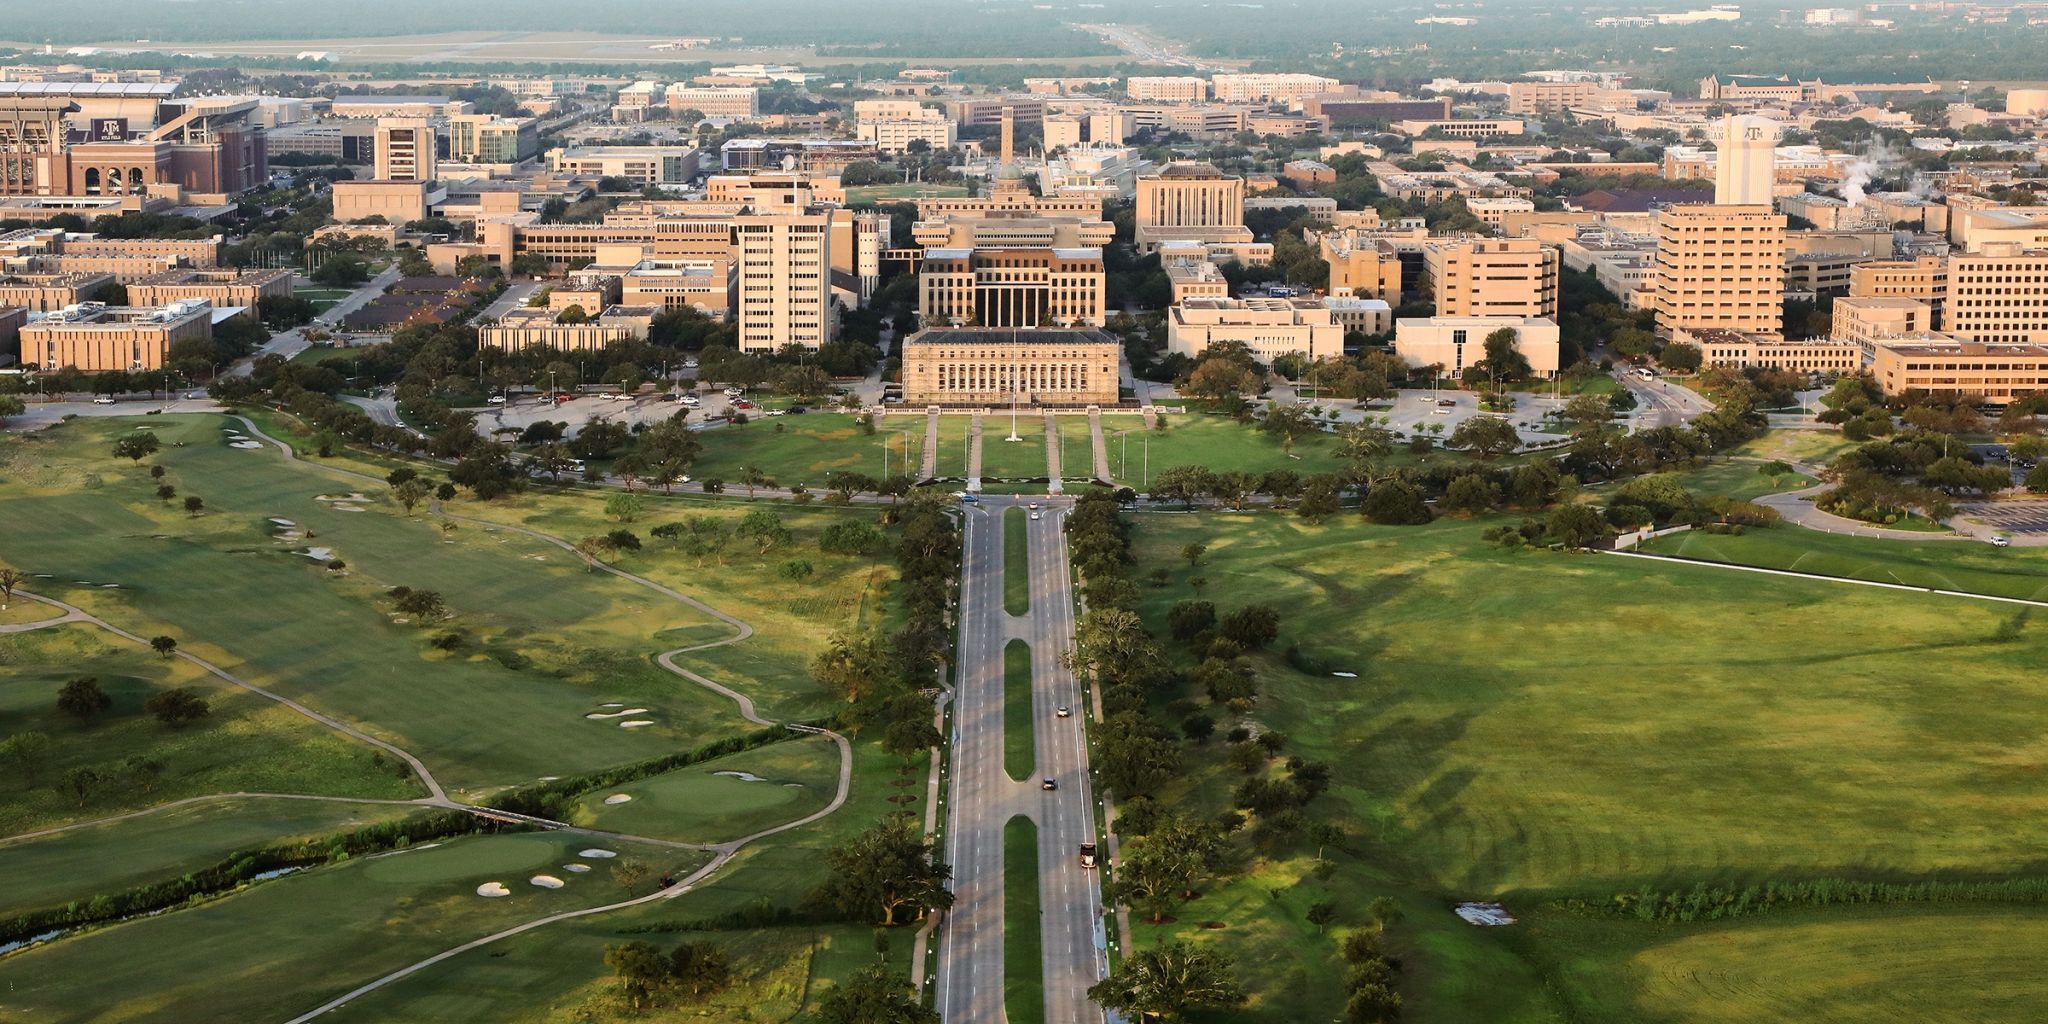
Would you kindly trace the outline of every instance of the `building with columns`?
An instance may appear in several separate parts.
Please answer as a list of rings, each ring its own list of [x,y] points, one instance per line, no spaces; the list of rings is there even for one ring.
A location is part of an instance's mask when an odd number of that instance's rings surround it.
[[[1134,231],[1138,251],[1149,254],[1165,241],[1189,241],[1230,244],[1253,241],[1253,233],[1244,225],[1244,179],[1222,173],[1209,164],[1176,163],[1137,180]]]
[[[1102,326],[1105,317],[1106,277],[1100,248],[991,248],[928,249],[919,274],[920,310],[928,322],[989,327]]]
[[[928,328],[909,337],[903,344],[902,380],[906,405],[997,405],[1015,402],[1036,406],[1114,405],[1119,401],[1119,363],[1122,342],[1114,335],[1092,328],[997,330],[978,328]]]

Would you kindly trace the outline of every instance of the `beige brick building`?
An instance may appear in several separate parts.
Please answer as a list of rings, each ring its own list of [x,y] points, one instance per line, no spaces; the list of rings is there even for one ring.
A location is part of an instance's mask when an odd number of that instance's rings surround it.
[[[593,314],[585,310],[591,319],[583,323],[561,323],[561,310],[534,308],[518,308],[481,327],[478,335],[480,348],[509,352],[536,346],[564,352],[593,351],[644,335],[645,318],[639,310],[623,307],[612,307]]]
[[[203,302],[181,302],[165,308],[105,307],[90,303],[55,313],[20,329],[22,366],[47,369],[74,368],[85,372],[151,370],[163,368],[169,346],[182,340],[211,338],[213,309]]]
[[[2048,248],[2024,248],[2017,244],[1991,243],[1978,252],[1952,254],[1949,264],[1947,300],[1943,314],[1943,332],[1967,341],[1990,344],[2048,344]]]
[[[1698,204],[1667,207],[1657,214],[1656,311],[1658,328],[1666,333],[1712,329],[1767,335],[1781,335],[1785,246],[1785,218],[1766,206],[1728,206]]]
[[[269,297],[283,298],[293,295],[292,272],[286,269],[216,270],[179,269],[158,274],[127,286],[129,302],[136,306],[165,306],[182,299],[202,299],[217,307],[243,307],[254,317],[262,299]]]
[[[88,301],[100,287],[115,283],[115,279],[111,274],[62,273],[58,274],[12,274],[0,276],[0,307],[15,307],[37,312],[47,312]]]
[[[1682,334],[1681,339],[1698,346],[1707,365],[1750,366],[1820,373],[1854,373],[1862,366],[1862,348],[1854,342],[1835,339],[1790,340],[1780,337],[1756,335],[1723,330],[1703,329]]]
[[[919,273],[920,311],[928,322],[989,327],[1102,326],[1105,317],[1106,277],[1099,248],[977,248],[973,249],[928,249]]]
[[[1919,334],[1934,330],[1932,308],[1919,299],[1903,297],[1868,297],[1846,296],[1834,301],[1830,333],[1831,339],[1858,344],[1866,357],[1873,356],[1877,344],[1882,340]]]
[[[1854,298],[1908,298],[1924,302],[1932,309],[1934,321],[1929,329],[1941,329],[1948,288],[1948,259],[1941,256],[1923,256],[1912,260],[1884,260],[1862,263],[1850,269],[1848,296]]]
[[[1329,231],[1321,234],[1318,242],[1320,254],[1329,266],[1328,293],[1333,296],[1353,296],[1386,300],[1392,306],[1402,302],[1402,263],[1391,245],[1358,231]]]
[[[1395,321],[1395,354],[1411,367],[1440,366],[1448,377],[1459,377],[1467,367],[1485,360],[1485,339],[1495,331],[1506,329],[1514,333],[1516,350],[1527,360],[1535,377],[1546,379],[1555,376],[1559,369],[1560,329],[1555,322],[1546,318],[1437,316],[1425,318],[1401,318]]]
[[[1438,316],[1499,316],[1556,318],[1558,314],[1561,256],[1557,249],[1534,239],[1431,239],[1422,246]]]
[[[791,343],[813,351],[832,340],[838,319],[831,292],[832,253],[830,244],[832,208],[818,207],[803,212],[743,215],[734,219],[733,234],[739,343],[743,351],[777,351]]]
[[[1208,95],[1208,83],[1205,79],[1189,76],[1132,76],[1126,80],[1126,95],[1135,102],[1182,103],[1202,102]]]
[[[1097,329],[990,330],[975,328],[930,328],[913,335],[904,341],[902,377],[905,402],[912,405],[1001,405],[1016,401],[1036,405],[1059,406],[1113,405],[1119,401],[1119,362],[1122,344],[1116,336]]]
[[[1206,164],[1175,163],[1152,175],[1142,176],[1136,181],[1135,239],[1140,252],[1150,253],[1163,241],[1250,242],[1254,235],[1244,224],[1245,181]]]
[[[1878,345],[1870,370],[1886,395],[1897,395],[1912,391],[1969,398],[2003,405],[2017,398],[2048,393],[2048,346],[2037,344],[1985,344],[1932,335],[1917,339],[1901,339]]]
[[[1345,329],[1321,303],[1271,299],[1195,298],[1167,310],[1167,351],[1197,358],[1216,343],[1231,341],[1242,343],[1258,361],[1269,364],[1281,356],[1293,354],[1316,360],[1341,357]]]
[[[1509,83],[1507,110],[1510,114],[1529,115],[1557,113],[1576,107],[1586,107],[1594,102],[1600,91],[1598,83],[1589,81],[1567,82],[1532,81]]]

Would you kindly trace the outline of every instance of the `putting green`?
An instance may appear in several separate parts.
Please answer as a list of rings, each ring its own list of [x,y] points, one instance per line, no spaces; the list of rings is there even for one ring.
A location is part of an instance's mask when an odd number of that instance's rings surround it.
[[[736,838],[800,817],[826,805],[835,793],[838,762],[837,747],[821,737],[792,740],[690,766],[649,779],[592,793],[580,800],[571,821],[595,828],[690,842],[718,842]],[[604,802],[617,794],[633,799],[612,805]]]

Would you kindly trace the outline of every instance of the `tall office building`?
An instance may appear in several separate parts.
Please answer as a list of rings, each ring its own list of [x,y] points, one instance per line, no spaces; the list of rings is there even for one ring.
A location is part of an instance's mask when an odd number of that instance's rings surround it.
[[[1772,207],[1776,134],[1776,122],[1754,116],[1731,116],[1724,121],[1724,138],[1716,169],[1716,203],[1670,206],[1658,212],[1654,302],[1659,330],[1671,336],[1702,330],[1722,330],[1773,337],[1782,335],[1787,220]]]
[[[736,265],[739,341],[742,351],[775,351],[791,343],[815,350],[831,340],[835,323],[831,283],[831,207],[818,207],[807,210],[768,214],[745,214],[734,219],[733,252]]]
[[[1756,115],[1729,115],[1723,119],[1723,130],[1716,168],[1715,204],[1726,206],[1772,206],[1776,150],[1779,128],[1777,122]]]
[[[1432,239],[1422,245],[1438,316],[1473,316],[1558,317],[1561,259],[1559,250],[1530,237],[1509,239]]]
[[[1971,343],[2048,344],[2048,250],[2028,248],[2016,243],[1989,243],[1980,252],[1952,254],[1948,268],[1947,296],[1942,331]]]
[[[1206,243],[1251,242],[1253,233],[1244,225],[1244,179],[1222,173],[1211,165],[1199,163],[1173,163],[1154,174],[1136,179],[1135,236],[1139,251],[1149,253],[1166,241],[1192,241]]]
[[[465,114],[452,116],[448,119],[450,160],[457,163],[514,164],[531,159],[538,154],[537,122],[531,118],[505,118],[494,115]]]
[[[377,181],[426,182],[435,180],[437,169],[436,138],[433,124],[425,117],[388,117],[378,119],[374,175]]]

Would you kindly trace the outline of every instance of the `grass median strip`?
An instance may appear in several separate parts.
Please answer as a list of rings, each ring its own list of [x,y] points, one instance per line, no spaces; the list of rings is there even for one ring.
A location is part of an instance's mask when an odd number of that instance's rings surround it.
[[[1004,985],[1006,1016],[1012,1024],[1030,1024],[1046,1020],[1043,990],[1042,946],[1039,870],[1035,822],[1022,814],[1008,820],[1004,834]]]
[[[1019,616],[1028,614],[1030,573],[1028,555],[1026,509],[1012,506],[1004,512],[1004,605],[1007,613]]]
[[[1012,780],[1028,779],[1035,766],[1035,740],[1032,695],[1032,656],[1030,646],[1022,639],[1013,639],[1007,644],[1004,654],[1004,734],[1005,768]]]

